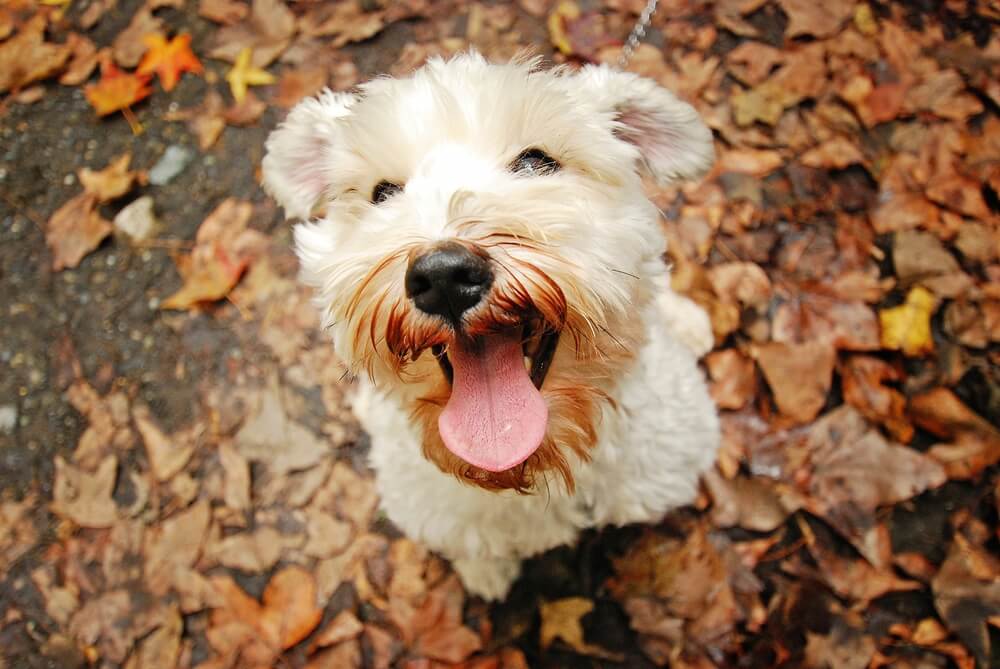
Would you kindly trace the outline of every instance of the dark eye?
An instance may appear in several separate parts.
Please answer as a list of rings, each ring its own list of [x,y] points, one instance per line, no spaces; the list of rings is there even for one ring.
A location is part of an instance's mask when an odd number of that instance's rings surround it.
[[[385,201],[394,195],[402,191],[402,187],[399,185],[388,181],[382,180],[374,187],[371,198],[372,203],[379,204]]]
[[[524,151],[515,158],[508,167],[511,171],[518,174],[523,174],[531,176],[552,174],[561,168],[560,163],[540,149],[536,148],[531,148]]]

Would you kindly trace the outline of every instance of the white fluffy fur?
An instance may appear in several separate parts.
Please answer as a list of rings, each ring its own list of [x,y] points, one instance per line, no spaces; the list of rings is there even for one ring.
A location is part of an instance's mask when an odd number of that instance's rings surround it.
[[[263,184],[292,217],[306,218],[321,207],[324,217],[296,226],[295,237],[304,282],[312,286],[339,355],[360,374],[354,408],[372,441],[371,457],[384,510],[404,532],[451,559],[469,591],[490,598],[504,597],[525,557],[574,540],[581,528],[659,520],[667,510],[693,501],[699,476],[714,460],[718,442],[717,418],[695,358],[712,347],[707,316],[691,302],[670,292],[662,256],[666,243],[655,207],[644,197],[637,170],[643,166],[661,181],[697,176],[712,164],[712,137],[692,108],[653,82],[605,67],[588,67],[579,72],[538,70],[534,63],[491,65],[475,54],[431,63],[407,79],[377,79],[362,86],[357,95],[327,93],[299,105],[268,141]],[[421,433],[410,412],[415,401],[442,381],[428,351],[397,375],[384,341],[386,303],[406,303],[402,288],[406,248],[445,239],[482,240],[497,232],[527,242],[502,248],[511,265],[529,261],[558,283],[587,346],[563,334],[549,373],[573,379],[574,368],[600,370],[602,349],[616,344],[615,332],[631,327],[634,357],[622,366],[580,380],[603,390],[614,402],[599,404],[598,438],[588,463],[573,457],[574,493],[544,476],[532,494],[492,492],[458,481],[421,455]],[[512,175],[506,166],[528,147],[540,147],[564,166],[557,175],[537,178]],[[405,186],[404,191],[376,207],[368,201],[374,186],[383,179]],[[406,327],[427,326],[426,315],[407,313]]]

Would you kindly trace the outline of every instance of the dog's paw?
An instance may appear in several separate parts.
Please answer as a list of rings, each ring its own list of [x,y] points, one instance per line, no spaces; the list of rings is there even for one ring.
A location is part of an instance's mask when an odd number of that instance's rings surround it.
[[[504,599],[520,572],[520,560],[512,559],[460,559],[452,561],[452,566],[460,578],[468,593],[479,596],[488,601],[494,601]]]
[[[714,346],[714,336],[710,319],[704,309],[692,300],[672,291],[668,291],[659,295],[659,303],[669,331],[676,339],[688,348],[699,358],[711,351]]]

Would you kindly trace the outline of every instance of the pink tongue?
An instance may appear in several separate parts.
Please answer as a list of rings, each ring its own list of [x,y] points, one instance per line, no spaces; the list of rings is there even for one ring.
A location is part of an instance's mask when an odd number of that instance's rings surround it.
[[[454,373],[451,396],[438,421],[440,435],[446,447],[468,463],[489,471],[498,472],[511,468],[527,459],[540,445],[547,427],[547,407],[540,393],[534,386],[524,366],[520,336],[513,335],[487,335],[470,344],[457,342],[449,347],[448,354]]]

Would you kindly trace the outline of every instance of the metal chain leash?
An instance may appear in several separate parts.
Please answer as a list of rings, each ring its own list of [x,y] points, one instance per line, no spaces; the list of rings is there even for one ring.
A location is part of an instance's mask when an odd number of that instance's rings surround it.
[[[620,69],[624,69],[628,64],[640,40],[643,38],[658,4],[658,0],[648,0],[628,38],[625,43],[618,61],[618,65]]]

